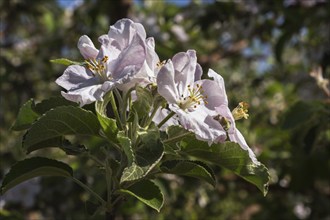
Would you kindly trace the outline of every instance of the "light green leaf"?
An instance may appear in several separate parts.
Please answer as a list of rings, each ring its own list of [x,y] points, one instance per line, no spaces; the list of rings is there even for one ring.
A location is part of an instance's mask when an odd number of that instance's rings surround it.
[[[159,212],[162,207],[164,202],[164,198],[163,194],[158,186],[153,182],[149,180],[145,180],[138,182],[133,185],[127,189],[121,189],[120,192],[130,195],[136,198],[150,207],[158,211]]]
[[[24,136],[23,141],[23,147],[29,152],[33,151],[33,150],[42,148],[42,144],[52,139],[66,135],[98,135],[100,127],[99,123],[95,115],[91,112],[78,107],[68,106],[61,106],[47,112],[37,120]]]
[[[105,95],[103,101],[98,101],[95,103],[95,107],[97,115],[97,117],[104,132],[107,137],[111,140],[115,142],[116,142],[116,136],[118,132],[118,128],[115,120],[107,116],[107,106],[110,100],[110,97],[112,96],[106,95]]]
[[[84,65],[85,63],[86,62],[82,62],[72,61],[68,59],[64,58],[58,58],[60,59],[56,59],[50,60],[50,62],[58,64],[67,65],[65,66],[74,65]]]
[[[126,182],[129,181],[134,181],[140,179],[145,176],[145,173],[146,169],[139,166],[134,163],[130,166],[125,168],[121,177],[120,183]]]
[[[161,164],[161,170],[165,173],[169,173],[179,175],[187,176],[197,178],[201,180],[203,180],[207,182],[213,186],[215,186],[216,182],[216,180],[213,172],[212,169],[205,164],[199,161],[181,160],[173,160],[169,161],[165,161],[165,162]]]
[[[17,185],[27,180],[40,176],[54,176],[71,177],[73,176],[73,172],[71,167],[65,163],[50,159],[41,157],[36,157],[32,158],[26,159],[25,160],[17,162],[4,177],[1,188],[1,195],[7,191]]]
[[[195,139],[190,137],[191,138],[185,138],[181,143],[182,151],[189,155],[193,156],[198,159],[205,162],[210,162],[217,165],[221,166],[232,171],[246,180],[251,183],[255,185],[266,195],[268,191],[269,177],[268,169],[262,164],[258,165],[254,164],[250,158],[247,151],[243,150],[237,143],[230,142],[226,142],[221,144],[214,144],[210,146],[205,142],[199,141]]]
[[[12,130],[19,131],[23,130],[28,129],[31,125],[39,116],[39,114],[35,112],[35,104],[33,100],[34,99],[31,99],[25,103],[20,109],[16,120],[14,124],[11,128]]]

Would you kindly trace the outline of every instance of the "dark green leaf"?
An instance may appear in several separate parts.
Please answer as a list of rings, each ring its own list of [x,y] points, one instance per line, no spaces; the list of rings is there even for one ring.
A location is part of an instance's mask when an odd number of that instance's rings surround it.
[[[137,113],[140,119],[149,114],[153,101],[153,97],[151,93],[148,89],[140,87],[141,86],[136,86],[136,91],[137,99],[133,104],[133,108]]]
[[[29,152],[33,151],[34,149],[38,149],[42,148],[42,144],[52,139],[66,135],[98,135],[100,127],[99,123],[96,117],[92,112],[82,109],[78,107],[68,106],[61,106],[47,112],[34,123],[32,127],[28,131],[24,137],[23,143],[23,147]]]
[[[167,161],[161,164],[161,170],[165,173],[169,173],[178,175],[182,175],[197,178],[206,181],[212,185],[213,186],[215,186],[216,180],[213,172],[212,169],[205,164],[201,162],[197,161],[179,160],[170,160],[172,161]]]
[[[64,58],[58,58],[60,59],[56,59],[50,60],[50,62],[58,64],[67,65],[65,66],[74,65],[82,65],[86,62],[82,62],[72,61],[68,59]]]
[[[71,177],[73,176],[73,172],[71,167],[65,163],[50,159],[41,157],[36,157],[32,158],[26,159],[25,160],[17,162],[10,170],[6,175],[3,180],[1,188],[1,195],[7,191],[17,185],[25,181],[35,177],[42,176],[54,176]]]
[[[39,117],[38,113],[35,112],[35,104],[33,100],[34,99],[31,99],[25,103],[20,109],[16,120],[14,124],[11,128],[12,130],[19,131],[23,130],[28,129],[35,120]]]
[[[56,96],[58,97],[52,97],[48,99],[44,100],[39,103],[37,103],[35,107],[35,111],[41,115],[54,108],[61,106],[78,106],[78,104],[65,99],[65,98],[61,96]]]
[[[210,146],[205,142],[199,141],[193,138],[185,138],[181,143],[182,150],[189,155],[193,156],[198,159],[206,162],[210,162],[223,167],[232,171],[246,180],[255,185],[266,195],[268,191],[269,178],[269,174],[267,168],[263,164],[257,165],[253,163],[249,156],[248,152],[242,149],[238,144],[231,142],[227,142],[220,144],[214,144]]]
[[[128,161],[128,166],[131,166],[132,164],[135,160],[134,154],[132,149],[131,140],[126,136],[125,136],[124,132],[119,132],[117,138],[120,144],[123,149]]]
[[[132,166],[126,168],[123,172],[120,183],[127,181],[134,181],[140,179],[144,177],[158,164],[162,157],[164,152],[164,148],[159,136],[159,132],[157,128],[152,128],[147,131],[140,133],[141,142],[142,142],[138,149],[135,153],[135,163],[132,164]]]
[[[133,196],[150,207],[158,211],[159,212],[164,202],[163,194],[158,186],[153,182],[149,180],[144,180],[139,182],[138,182],[133,185],[127,189],[121,189],[120,192]]]

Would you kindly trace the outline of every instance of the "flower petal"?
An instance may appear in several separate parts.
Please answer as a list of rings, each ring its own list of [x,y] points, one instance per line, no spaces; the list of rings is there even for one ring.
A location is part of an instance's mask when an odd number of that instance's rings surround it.
[[[188,85],[192,85],[195,80],[195,73],[196,69],[197,61],[196,51],[192,50],[188,50],[186,53],[182,52],[176,54],[172,59],[175,71],[175,80],[178,84],[178,90],[179,94],[182,94],[187,95],[188,93]]]
[[[67,90],[70,90],[76,88],[80,88],[86,86],[94,85],[99,83],[99,82],[98,78],[94,77],[91,72],[86,69],[85,67],[77,65],[72,65],[68,67],[67,67],[62,76],[59,77],[55,82],[60,86]]]
[[[62,96],[66,98],[68,100],[79,103],[81,107],[87,104],[89,104],[98,100],[102,100],[102,98],[105,92],[101,89],[102,85],[91,85],[93,86],[88,86],[80,88],[66,92],[61,91]]]
[[[224,102],[222,103],[228,106],[228,99],[226,93],[225,87],[224,80],[221,75],[217,74],[214,70],[210,69],[209,68],[208,75],[209,77],[213,78],[214,82],[216,82],[218,86],[218,89],[216,90],[220,90],[217,92],[224,95],[223,96],[220,100]]]
[[[235,132],[233,134],[229,134],[229,137],[232,142],[234,142],[238,143],[241,147],[243,149],[247,151],[248,151],[250,159],[252,160],[254,164],[259,165],[260,165],[260,163],[257,159],[254,153],[250,148],[246,142],[243,136],[239,130],[235,128]]]
[[[88,36],[84,35],[79,38],[78,43],[77,45],[80,51],[80,52],[85,59],[94,59],[96,58],[98,54],[98,50],[95,47],[93,43]]]
[[[157,76],[158,93],[166,99],[169,103],[176,104],[177,101],[179,97],[178,93],[174,79],[174,75],[175,73],[173,64],[171,60],[168,60],[168,61],[160,70]]]

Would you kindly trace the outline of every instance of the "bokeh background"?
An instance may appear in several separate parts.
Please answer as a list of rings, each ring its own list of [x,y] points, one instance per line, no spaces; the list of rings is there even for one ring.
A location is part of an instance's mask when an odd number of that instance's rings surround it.
[[[155,38],[157,51],[162,61],[168,59],[178,52],[195,49],[205,74],[210,67],[224,77],[231,109],[235,107],[242,100],[250,104],[250,119],[236,123],[261,162],[268,166],[271,177],[268,196],[264,197],[257,188],[224,169],[216,168],[217,184],[216,188],[190,178],[168,176],[159,180],[164,189],[166,201],[160,214],[129,197],[117,214],[117,219],[193,219],[210,220],[235,219],[239,220],[258,219],[307,219],[330,220],[330,94],[329,90],[330,64],[330,0],[276,0],[272,1],[256,0],[175,0],[171,1],[161,0],[32,0],[0,0],[0,7],[0,140],[0,181],[13,163],[26,157],[21,148],[22,133],[9,130],[21,105],[31,98],[39,101],[60,94],[61,88],[53,81],[62,74],[65,67],[49,63],[50,59],[64,57],[73,60],[82,60],[76,45],[80,36],[86,34],[98,45],[97,37],[108,32],[109,26],[119,19],[127,17],[143,24],[148,35]],[[48,177],[34,179],[18,186],[0,198],[0,219],[28,219],[32,220],[47,219],[102,219],[101,215],[90,217],[84,207],[89,195],[72,182],[60,178]],[[48,149],[28,156],[41,154],[67,162],[74,168],[76,176],[100,192],[105,189],[104,177],[96,174],[94,165],[88,163],[87,159],[66,155],[58,149]],[[90,148],[97,147],[98,141],[92,140],[87,143]]]

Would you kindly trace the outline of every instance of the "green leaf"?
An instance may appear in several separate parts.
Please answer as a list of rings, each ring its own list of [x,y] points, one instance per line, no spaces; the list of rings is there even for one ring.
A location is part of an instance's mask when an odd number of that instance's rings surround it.
[[[40,176],[52,176],[73,177],[73,171],[71,167],[65,163],[61,162],[51,159],[40,157],[34,157],[32,158],[26,159],[22,161],[17,162],[4,177],[1,188],[1,195],[7,191],[17,185],[27,180]]]
[[[163,194],[158,186],[153,182],[149,180],[145,180],[138,182],[133,185],[127,189],[121,189],[120,192],[130,195],[136,198],[150,207],[158,211],[159,212],[162,207],[164,202],[164,198]]]
[[[109,139],[115,141],[116,143],[116,137],[118,132],[118,128],[116,122],[116,120],[111,118],[107,117],[107,106],[110,100],[111,95],[105,95],[103,101],[98,101],[95,103],[95,107],[97,115],[97,117],[103,130],[105,134]]]
[[[66,135],[98,135],[100,127],[99,123],[95,115],[91,112],[78,107],[68,106],[61,106],[47,112],[36,121],[26,134],[23,139],[23,147],[29,152],[33,151],[33,150],[42,148],[43,144],[48,142],[49,140]]]
[[[61,106],[78,106],[78,104],[74,102],[72,102],[68,100],[61,96],[56,96],[58,97],[52,97],[48,99],[44,100],[39,103],[38,102],[35,106],[35,111],[41,115],[54,108]]]
[[[135,160],[134,154],[132,148],[131,140],[127,137],[123,131],[122,131],[118,133],[118,137],[117,138],[120,144],[123,149],[128,161],[128,166],[131,166],[132,164]]]
[[[84,65],[85,62],[82,62],[72,61],[68,59],[64,58],[58,58],[60,59],[56,59],[50,60],[50,62],[58,64],[67,65],[65,66],[74,65]]]
[[[216,180],[213,172],[212,169],[205,164],[199,161],[181,160],[172,160],[168,161],[165,161],[165,162],[161,164],[161,170],[165,173],[187,176],[197,178],[201,180],[203,180],[207,182],[213,186],[215,186],[216,182]]]
[[[253,163],[249,156],[248,151],[243,150],[237,143],[229,142],[218,144],[214,144],[210,146],[205,142],[199,141],[194,138],[185,138],[181,143],[182,151],[189,155],[199,159],[205,162],[210,162],[230,170],[232,171],[244,179],[258,187],[265,196],[268,192],[269,176],[268,170],[263,164],[257,165]]]
[[[147,170],[139,166],[134,163],[130,166],[125,168],[121,177],[120,183],[126,182],[129,181],[134,181],[143,178],[145,175],[145,171]]]
[[[148,89],[140,87],[141,86],[136,86],[135,90],[136,90],[137,99],[133,104],[133,108],[137,113],[140,119],[142,119],[142,118],[150,113],[150,111],[153,101],[153,97],[151,93]]]
[[[16,120],[14,124],[11,128],[12,130],[19,131],[23,130],[28,129],[31,125],[39,116],[39,114],[35,112],[35,104],[33,100],[34,99],[31,99],[25,103],[20,109]]]
[[[158,129],[155,127],[143,132],[139,132],[140,134],[141,142],[142,142],[135,153],[135,162],[130,166],[124,169],[120,182],[122,183],[128,181],[134,181],[142,178],[146,176],[160,161],[164,153],[164,149],[163,145],[160,140],[159,133]]]

